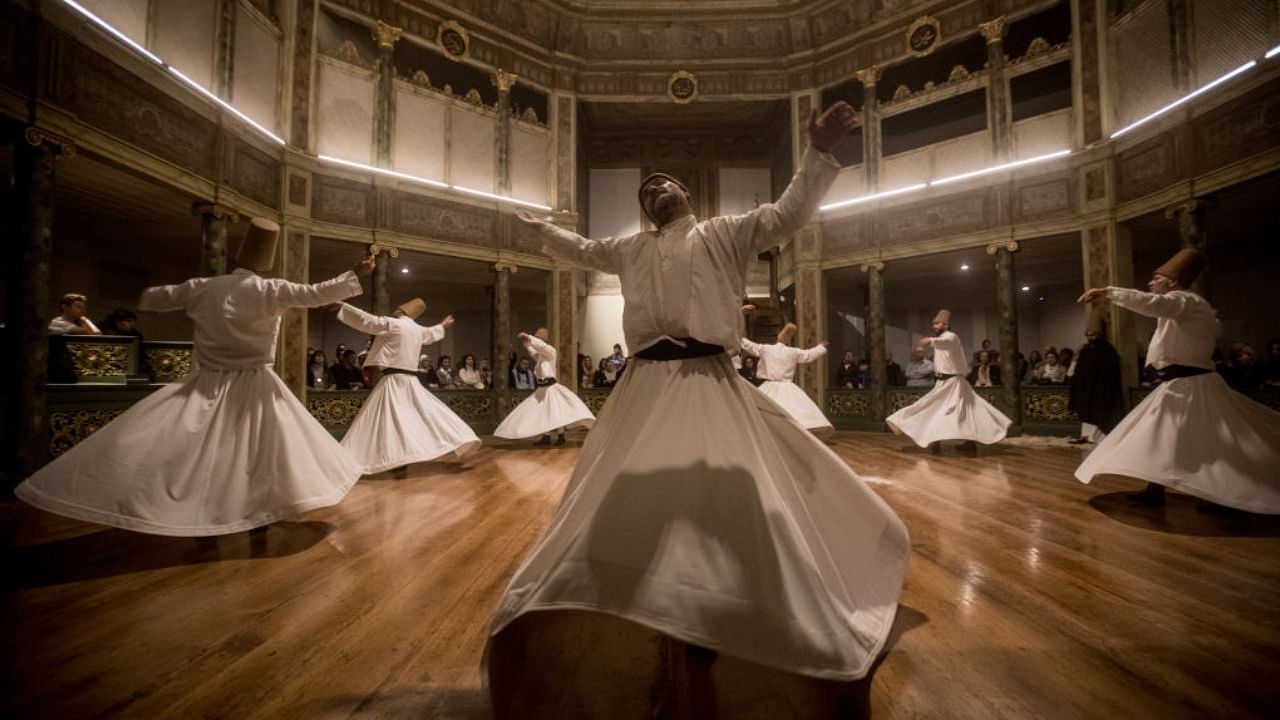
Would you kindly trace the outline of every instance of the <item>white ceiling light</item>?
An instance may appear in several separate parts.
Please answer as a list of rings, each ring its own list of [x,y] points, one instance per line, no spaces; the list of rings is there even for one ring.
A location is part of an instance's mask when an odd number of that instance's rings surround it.
[[[1192,92],[1119,130],[1113,133],[1109,138],[1114,139],[1182,104],[1218,85],[1248,70],[1257,65],[1257,60],[1252,60]]]
[[[410,273],[408,267],[402,267],[401,269],[401,273],[404,274]]]
[[[820,211],[827,211],[882,198],[903,194],[922,189],[928,186],[927,182],[914,185],[837,202],[821,206]]]
[[[967,264],[963,264],[959,267],[961,271],[968,271],[971,267]]]
[[[551,210],[550,206],[498,195],[457,185],[452,185],[451,187],[457,191],[502,202],[510,203],[547,211]]]
[[[158,57],[120,31],[115,28],[81,5],[71,0],[62,1],[78,13],[121,41],[151,61],[163,65],[163,61]]]
[[[385,169],[365,164],[349,161],[326,155],[318,155],[319,159],[324,161],[406,180],[441,188],[449,188],[447,184],[442,182]]]
[[[171,66],[167,66],[168,70],[202,95],[214,102],[280,145],[286,145],[285,140],[270,131],[234,107],[203,87],[187,76]]]
[[[1041,162],[1065,156],[1071,152],[1068,148],[1058,151],[1022,160],[994,166],[983,169],[931,181],[928,186],[936,186],[1006,170]]]
[[[1025,285],[1020,288],[1024,292],[1029,292],[1031,288]]]
[[[1265,58],[1269,59],[1280,53],[1280,45],[1272,48],[1265,53]]]

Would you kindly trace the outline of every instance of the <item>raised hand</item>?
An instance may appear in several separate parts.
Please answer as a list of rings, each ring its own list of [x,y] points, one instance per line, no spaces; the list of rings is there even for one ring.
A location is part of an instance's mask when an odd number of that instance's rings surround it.
[[[838,101],[819,116],[816,109],[812,110],[810,116],[808,124],[808,133],[810,145],[817,150],[824,152],[829,152],[836,147],[839,143],[856,125],[857,114],[851,106],[845,101]]]
[[[520,210],[515,213],[515,217],[524,224],[539,231],[547,229],[552,225],[550,216],[544,216],[540,217],[524,210]]]
[[[367,254],[354,265],[353,270],[357,275],[362,277],[370,275],[376,266],[376,260],[372,254]]]
[[[931,344],[933,338],[926,337],[920,338],[919,345],[922,347]]]
[[[744,304],[740,310],[741,314],[745,316],[753,314],[757,311],[757,307],[752,304]]]
[[[1091,288],[1083,293],[1077,300],[1078,303],[1092,302],[1100,298],[1107,299],[1107,288]]]
[[[446,328],[452,325],[455,321],[451,314],[447,315],[442,319],[440,324]]]

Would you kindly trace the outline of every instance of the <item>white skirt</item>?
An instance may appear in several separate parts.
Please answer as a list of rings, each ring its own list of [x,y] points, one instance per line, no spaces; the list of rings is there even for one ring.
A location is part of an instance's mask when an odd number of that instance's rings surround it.
[[[341,443],[363,468],[366,475],[414,463],[432,460],[452,452],[460,458],[479,447],[480,441],[472,429],[445,404],[424,388],[416,376],[398,373],[385,375],[370,394],[344,436]]]
[[[993,444],[1005,438],[1011,420],[973,390],[965,377],[953,376],[936,384],[933,389],[911,405],[896,412],[886,418],[886,422],[895,433],[909,436],[919,447],[927,447],[934,442],[950,440],[974,441],[984,444]]]
[[[151,534],[179,536],[208,536],[242,531],[340,502],[359,477],[362,470],[332,436],[315,420],[269,367],[231,371],[200,370],[151,394],[30,477],[15,490],[19,498],[39,508],[73,518]]]
[[[757,388],[786,411],[804,427],[809,430],[820,434],[833,431],[833,426],[825,417],[820,409],[801,388],[791,381],[765,381]]]
[[[493,433],[497,437],[508,439],[522,439],[550,433],[571,426],[590,428],[595,422],[595,417],[577,395],[559,383],[539,387],[507,415]]]
[[[1232,390],[1219,374],[1213,372],[1162,383],[1124,418],[1084,460],[1074,474],[1084,484],[1096,476],[1106,474],[1132,477],[1177,489],[1215,503],[1257,513],[1280,514],[1280,414]]]
[[[559,509],[542,537],[517,571],[500,602],[491,630],[491,644],[518,616],[535,623],[545,610],[586,610],[616,615],[677,639],[785,671],[822,678],[849,679],[864,677],[886,640],[895,615],[910,547],[907,531],[896,515],[840,458],[734,371],[727,355],[662,363],[635,358],[612,393],[585,445]]]

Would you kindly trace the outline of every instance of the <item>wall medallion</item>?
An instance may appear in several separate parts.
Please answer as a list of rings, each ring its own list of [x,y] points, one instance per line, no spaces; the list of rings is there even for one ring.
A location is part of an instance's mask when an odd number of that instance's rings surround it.
[[[674,73],[668,78],[667,91],[670,98],[678,104],[687,104],[693,101],[698,93],[698,82],[696,76],[689,72],[681,70]]]
[[[437,42],[446,53],[455,60],[468,56],[470,43],[468,31],[455,21],[450,20],[444,22],[438,27]]]
[[[937,46],[941,37],[941,29],[939,21],[934,17],[926,15],[917,19],[909,26],[906,35],[908,49],[914,56],[924,56],[930,54]]]

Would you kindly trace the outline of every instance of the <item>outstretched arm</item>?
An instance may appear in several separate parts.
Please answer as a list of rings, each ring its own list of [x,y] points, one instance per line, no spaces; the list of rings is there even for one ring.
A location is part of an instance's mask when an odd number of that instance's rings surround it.
[[[337,315],[339,321],[356,330],[369,334],[380,334],[391,330],[393,325],[391,318],[373,315],[346,303],[341,303]]]
[[[446,334],[446,329],[454,323],[453,315],[447,315],[439,324],[424,328],[422,338],[421,344],[426,345],[433,344],[442,340]]]
[[[616,239],[592,240],[554,225],[549,217],[539,217],[524,211],[519,211],[515,215],[520,222],[537,232],[543,244],[543,249],[552,256],[585,267],[611,274],[618,274]]]
[[[757,357],[761,356],[764,346],[754,342],[745,337],[740,339],[741,349],[748,354]]]
[[[1088,290],[1078,298],[1078,303],[1091,302],[1101,299],[1112,302],[1119,306],[1139,314],[1151,317],[1178,319],[1188,310],[1188,296],[1181,293],[1156,294],[1132,289],[1109,286],[1104,288],[1095,288]]]
[[[812,362],[825,355],[828,349],[828,341],[823,341],[819,344],[806,350],[801,350],[797,361],[802,364]]]
[[[151,287],[144,290],[139,301],[139,309],[143,311],[172,311],[184,309],[189,301],[196,284],[206,282],[202,279],[190,279],[182,284]]]

